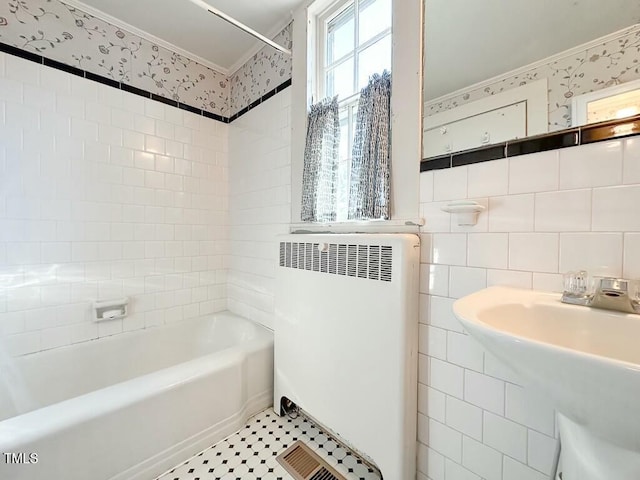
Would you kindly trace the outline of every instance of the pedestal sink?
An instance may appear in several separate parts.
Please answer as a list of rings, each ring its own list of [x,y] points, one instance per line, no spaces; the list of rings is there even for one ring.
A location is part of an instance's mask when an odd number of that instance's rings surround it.
[[[640,316],[560,303],[560,294],[501,287],[490,287],[456,301],[452,309],[469,334],[516,372],[524,384],[540,390],[548,396],[556,408],[561,442],[560,472],[562,480],[640,480]]]

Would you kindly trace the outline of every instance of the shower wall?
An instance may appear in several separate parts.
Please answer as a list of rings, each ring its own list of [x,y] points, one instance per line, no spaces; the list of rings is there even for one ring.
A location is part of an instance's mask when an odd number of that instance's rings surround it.
[[[11,55],[0,54],[0,329],[11,355],[24,354],[214,312],[226,309],[226,256],[229,252],[227,195],[228,125]],[[97,299],[105,300],[130,296],[132,313],[126,319],[97,323],[92,321],[91,303]]]
[[[273,328],[275,270],[278,254],[277,235],[289,233],[291,193],[291,147],[290,113],[291,94],[289,89],[265,102],[232,123],[229,128],[230,142],[229,166],[231,256],[228,280],[228,306],[231,311],[261,323],[269,328]]]

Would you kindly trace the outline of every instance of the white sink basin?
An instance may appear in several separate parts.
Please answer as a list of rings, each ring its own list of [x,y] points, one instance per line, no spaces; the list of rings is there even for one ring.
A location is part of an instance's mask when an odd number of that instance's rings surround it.
[[[500,287],[491,287],[458,300],[454,305],[454,313],[469,333],[517,373],[524,383],[543,391],[553,402],[558,412],[561,443],[561,468],[563,480],[640,480],[640,315],[626,314],[560,303],[560,294]]]

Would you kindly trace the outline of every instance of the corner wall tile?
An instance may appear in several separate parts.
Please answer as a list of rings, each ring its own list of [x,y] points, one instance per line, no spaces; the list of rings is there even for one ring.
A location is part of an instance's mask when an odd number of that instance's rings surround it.
[[[432,296],[430,300],[430,306],[429,321],[431,325],[446,329],[447,330],[463,333],[464,329],[453,313],[452,307],[455,299],[437,296]]]
[[[440,391],[461,399],[463,398],[464,385],[463,381],[464,369],[441,360],[433,358],[432,357],[430,365],[430,385],[434,388]]]
[[[462,434],[434,420],[429,420],[429,437],[428,444],[433,450],[459,463],[462,461]]]
[[[419,177],[420,179],[420,203],[425,203],[434,201],[434,176],[433,172],[422,172]]]

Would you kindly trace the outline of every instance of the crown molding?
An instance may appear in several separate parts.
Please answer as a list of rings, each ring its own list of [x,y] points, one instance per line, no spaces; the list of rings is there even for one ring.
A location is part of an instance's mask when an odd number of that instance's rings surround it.
[[[269,47],[268,45],[256,40],[253,46],[232,65],[228,70],[230,78],[241,68],[255,55],[262,50]],[[265,35],[268,38],[272,39],[286,28],[293,20],[293,17],[291,13],[283,22],[280,22]]]
[[[97,18],[136,35],[146,40],[178,54],[218,72],[228,77],[232,70],[221,66],[159,38],[154,35],[147,32],[86,4],[79,0],[61,0],[63,3],[83,11]]]
[[[450,100],[461,95],[483,88],[507,79],[527,72],[532,70],[583,52],[587,50],[608,42],[613,41],[636,32],[640,32],[640,24],[636,24],[590,41],[572,48],[553,55],[532,63],[504,73],[441,96],[424,102],[425,107]]]

